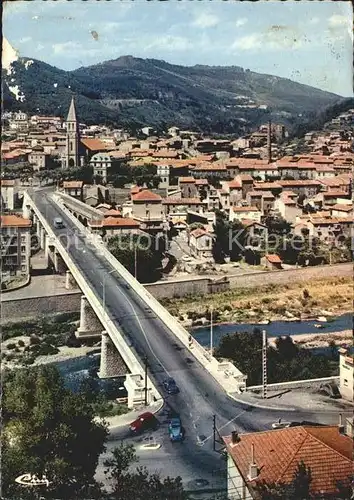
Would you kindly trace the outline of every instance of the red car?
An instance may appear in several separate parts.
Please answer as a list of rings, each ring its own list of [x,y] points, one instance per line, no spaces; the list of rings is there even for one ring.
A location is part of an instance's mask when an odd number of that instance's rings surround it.
[[[131,423],[129,427],[130,431],[134,434],[138,434],[145,431],[146,430],[156,430],[158,426],[158,421],[154,415],[150,412],[146,412],[142,414],[136,419],[136,420]]]

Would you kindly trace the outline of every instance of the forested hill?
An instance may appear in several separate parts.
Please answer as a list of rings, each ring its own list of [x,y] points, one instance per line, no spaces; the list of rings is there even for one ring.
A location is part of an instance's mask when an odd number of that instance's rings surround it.
[[[4,94],[5,109],[21,108],[32,113],[66,115],[72,93],[76,94],[77,106],[81,121],[87,123],[111,123],[118,126],[151,125],[159,129],[173,125],[214,133],[236,133],[248,131],[268,119],[271,113],[273,119],[291,126],[305,120],[307,115],[342,101],[339,96],[283,78],[261,74],[239,67],[215,67],[198,65],[190,67],[169,64],[164,61],[123,56],[117,59],[71,71],[64,71],[38,60],[20,59],[13,64],[13,72],[11,76],[25,96],[24,103],[17,102],[5,83]],[[11,85],[9,76],[5,76],[5,82]]]

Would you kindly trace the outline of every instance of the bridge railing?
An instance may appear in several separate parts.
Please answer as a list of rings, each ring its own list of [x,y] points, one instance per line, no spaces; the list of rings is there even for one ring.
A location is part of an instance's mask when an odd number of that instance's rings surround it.
[[[76,219],[70,212],[65,205],[59,194],[54,195],[56,201],[59,205],[83,233],[87,235],[111,265],[120,275],[134,290],[138,292],[140,297],[171,331],[190,351],[222,386],[228,392],[242,392],[246,387],[246,376],[236,366],[229,362],[220,362],[214,357],[190,335],[190,334],[159,302],[147,289],[134,278],[131,274],[111,253],[104,244],[101,237],[88,232],[87,228]]]
[[[131,372],[133,376],[139,374],[143,380],[145,369],[142,362],[136,354],[130,344],[126,339],[124,334],[114,323],[104,311],[103,306],[100,300],[97,296],[94,290],[87,282],[79,270],[62,243],[56,236],[51,227],[38,209],[28,193],[25,194],[27,198],[23,201],[32,207],[41,223],[48,235],[49,243],[53,245],[58,250],[83,293],[86,297],[103,326],[103,330],[106,330]],[[147,380],[148,392],[157,400],[161,400],[162,398],[159,392],[154,385],[150,377]],[[78,220],[70,214],[76,221]]]

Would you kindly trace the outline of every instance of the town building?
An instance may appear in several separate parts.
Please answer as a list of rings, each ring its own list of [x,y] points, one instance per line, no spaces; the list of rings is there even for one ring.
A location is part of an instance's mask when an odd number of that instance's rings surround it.
[[[83,181],[77,181],[73,180],[75,181],[64,181],[63,184],[63,189],[64,193],[77,199],[81,201],[82,201],[83,197],[83,185],[84,185]]]
[[[354,390],[353,386],[354,382],[354,354],[352,349],[340,348],[338,352],[340,356],[339,360],[340,368],[340,379],[339,388],[341,396],[345,399],[351,402],[354,402]]]
[[[31,220],[22,217],[17,215],[1,215],[0,223],[1,229],[1,257],[2,261],[1,272],[2,278],[20,275],[26,276],[30,274],[31,239],[31,235],[30,232],[32,224]]]
[[[18,194],[15,187],[15,181],[8,179],[0,179],[0,206],[1,212],[8,210],[14,210],[16,204],[18,199]]]
[[[213,245],[214,236],[204,229],[202,228],[196,228],[190,232],[189,237],[189,244],[192,254],[199,258],[201,257],[208,258],[208,259],[212,257]]]
[[[89,163],[93,170],[93,177],[101,177],[101,182],[106,183],[108,174],[110,172],[112,165],[112,159],[110,155],[103,153],[95,153],[91,158]]]
[[[92,233],[96,233],[100,235],[105,240],[115,236],[121,235],[140,234],[140,224],[135,220],[130,218],[118,217],[106,217],[101,220],[93,220],[88,222],[88,228]]]
[[[310,493],[323,496],[323,498],[335,498],[339,492],[338,484],[349,487],[353,471],[352,453],[353,447],[352,438],[345,434],[344,426],[313,426],[307,425],[239,435],[236,431],[230,436],[224,437],[227,453],[227,492],[229,500],[251,500],[260,498],[258,486],[262,484],[275,485],[291,483],[298,468],[302,462],[311,471]]]

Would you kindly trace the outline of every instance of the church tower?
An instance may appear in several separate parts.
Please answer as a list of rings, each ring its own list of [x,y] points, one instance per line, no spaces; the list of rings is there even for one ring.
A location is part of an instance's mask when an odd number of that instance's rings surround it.
[[[79,167],[79,128],[76,113],[75,107],[74,98],[72,98],[66,122],[66,168]]]

